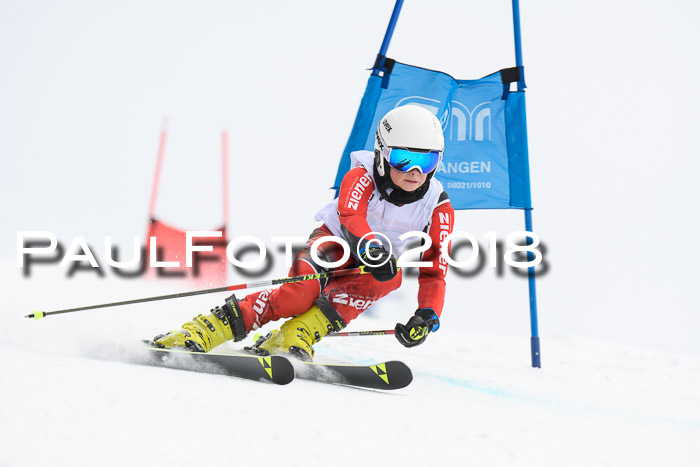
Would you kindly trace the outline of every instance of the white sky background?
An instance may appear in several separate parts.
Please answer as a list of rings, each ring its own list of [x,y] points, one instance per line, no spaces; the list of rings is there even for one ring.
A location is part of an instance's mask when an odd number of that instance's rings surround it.
[[[103,238],[110,235],[128,252],[132,236],[143,236],[162,117],[171,118],[157,214],[162,220],[193,229],[211,229],[221,222],[220,130],[227,127],[230,134],[230,227],[233,235],[304,236],[314,227],[313,214],[333,196],[329,190],[375,57],[393,7],[394,1],[143,2],[35,1],[4,0],[0,9],[0,257],[14,260],[17,230],[52,230],[66,246],[74,236],[85,236],[100,258]],[[699,254],[695,245],[699,224],[696,174],[700,171],[697,115],[700,68],[697,57],[699,4],[690,1],[586,2],[523,1],[521,7],[524,58],[528,88],[528,121],[535,230],[547,245],[551,271],[537,282],[544,363],[547,335],[577,334],[700,354],[697,287]],[[477,78],[514,64],[510,1],[421,2],[406,0],[388,55],[402,62],[440,70],[462,79]],[[528,335],[527,284],[509,274],[499,280],[488,269],[472,282],[451,276],[443,324],[467,329]],[[501,237],[522,227],[522,212],[458,212],[457,228],[479,235],[495,229]],[[19,277],[20,269],[4,266],[3,277]],[[409,299],[403,309],[396,316],[407,317],[415,307]],[[49,285],[34,277],[37,289]],[[3,314],[18,313],[3,306]]]

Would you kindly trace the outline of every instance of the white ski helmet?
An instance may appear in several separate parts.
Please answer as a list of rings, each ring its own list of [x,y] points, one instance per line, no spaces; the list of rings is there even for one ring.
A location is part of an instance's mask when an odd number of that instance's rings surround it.
[[[403,172],[408,172],[417,168],[423,173],[432,173],[438,166],[441,160],[444,149],[444,138],[441,123],[432,112],[420,106],[409,104],[392,109],[380,120],[376,131],[375,144],[375,162],[378,174],[382,177],[388,174],[387,165]]]

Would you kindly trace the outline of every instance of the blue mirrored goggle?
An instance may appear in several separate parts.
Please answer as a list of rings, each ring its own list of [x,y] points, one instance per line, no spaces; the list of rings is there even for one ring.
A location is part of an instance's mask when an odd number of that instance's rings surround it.
[[[437,166],[440,160],[440,151],[434,150],[427,152],[421,152],[400,148],[389,148],[389,153],[387,158],[390,166],[395,169],[402,172],[409,172],[414,169],[418,169],[423,173],[428,173],[434,170]]]

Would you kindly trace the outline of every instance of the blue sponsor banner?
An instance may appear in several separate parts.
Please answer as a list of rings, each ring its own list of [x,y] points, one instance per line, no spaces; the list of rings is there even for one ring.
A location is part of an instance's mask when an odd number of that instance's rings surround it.
[[[529,193],[529,173],[526,136],[524,92],[509,92],[510,83],[503,76],[513,76],[513,68],[507,73],[497,72],[477,80],[456,80],[447,74],[390,61],[391,65],[380,77],[371,75],[350,137],[341,160],[334,188],[338,189],[344,175],[349,169],[349,153],[361,149],[372,150],[374,146],[374,133],[381,117],[393,108],[403,105],[421,105],[432,112],[441,120],[445,137],[445,149],[443,161],[436,175],[443,184],[455,209],[476,209],[531,208]]]

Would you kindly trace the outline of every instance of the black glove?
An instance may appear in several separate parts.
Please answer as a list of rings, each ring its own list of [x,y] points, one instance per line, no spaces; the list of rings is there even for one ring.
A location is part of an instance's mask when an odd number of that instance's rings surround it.
[[[414,315],[409,320],[406,325],[397,322],[395,329],[395,336],[401,344],[407,347],[411,347],[419,345],[425,341],[429,332],[436,331],[439,327],[439,318],[433,309],[429,308],[423,308],[417,310]]]
[[[366,267],[377,281],[384,282],[391,280],[396,276],[398,271],[396,258],[382,247],[375,247],[365,251],[361,254],[361,258]]]

